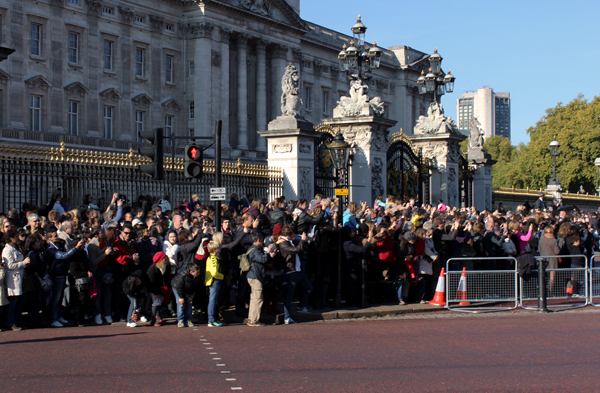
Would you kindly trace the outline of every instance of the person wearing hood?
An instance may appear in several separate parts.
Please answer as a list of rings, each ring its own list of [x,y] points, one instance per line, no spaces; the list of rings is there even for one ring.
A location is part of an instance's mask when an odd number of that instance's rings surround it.
[[[358,229],[359,221],[362,217],[367,208],[367,202],[364,202],[363,201],[359,211],[359,205],[355,202],[350,202],[347,209],[343,214],[343,226],[351,225]]]

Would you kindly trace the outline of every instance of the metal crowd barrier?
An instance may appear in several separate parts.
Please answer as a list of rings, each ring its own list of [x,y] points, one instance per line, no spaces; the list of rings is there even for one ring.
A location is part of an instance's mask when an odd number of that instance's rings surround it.
[[[574,308],[583,307],[589,304],[588,293],[588,265],[586,255],[560,255],[559,258],[566,259],[582,258],[585,262],[585,266],[580,268],[566,268],[552,269],[546,268],[546,281],[547,307],[556,311]],[[519,306],[524,309],[531,310],[538,310],[537,302],[539,294],[539,282],[537,269],[532,269],[529,277],[521,277],[520,282],[520,299]],[[545,260],[556,256],[535,256],[536,261]],[[536,305],[524,305],[525,301],[536,301]],[[566,302],[555,303],[555,300],[569,300]],[[583,303],[575,302],[576,300],[583,301]]]
[[[513,310],[519,305],[517,284],[518,280],[517,263],[516,259],[512,257],[486,257],[484,258],[452,258],[447,261],[446,268],[446,306],[447,310],[478,313]],[[499,261],[511,261],[514,267],[509,270],[471,270],[474,262],[489,266],[494,265]],[[506,303],[515,303],[509,306],[503,305],[493,305],[500,302]],[[447,270],[451,267],[459,267],[460,270]],[[467,267],[467,271],[462,271],[462,267]]]
[[[595,255],[590,258],[589,267],[589,304],[597,307],[600,306],[600,303],[595,303],[594,298],[600,298],[600,255]]]

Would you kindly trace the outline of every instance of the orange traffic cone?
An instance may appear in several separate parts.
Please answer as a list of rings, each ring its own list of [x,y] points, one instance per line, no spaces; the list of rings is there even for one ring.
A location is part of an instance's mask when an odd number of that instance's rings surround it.
[[[467,286],[466,267],[464,267],[461,276],[458,286],[457,290],[456,299],[459,300],[466,300],[467,298]],[[470,302],[469,302],[464,301],[459,303],[459,305],[470,305]]]
[[[437,306],[444,306],[446,305],[445,298],[445,268],[442,268],[440,274],[436,288],[435,294],[433,300],[429,302],[429,304]]]

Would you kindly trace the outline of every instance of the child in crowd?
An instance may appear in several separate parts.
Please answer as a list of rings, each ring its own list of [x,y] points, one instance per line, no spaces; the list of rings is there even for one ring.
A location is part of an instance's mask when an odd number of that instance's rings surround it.
[[[218,301],[224,275],[220,271],[219,257],[220,251],[220,245],[214,241],[209,241],[207,248],[210,256],[207,260],[205,278],[205,284],[209,289],[208,320],[208,327],[218,327],[222,326],[222,323],[216,322],[215,318],[218,308]]]

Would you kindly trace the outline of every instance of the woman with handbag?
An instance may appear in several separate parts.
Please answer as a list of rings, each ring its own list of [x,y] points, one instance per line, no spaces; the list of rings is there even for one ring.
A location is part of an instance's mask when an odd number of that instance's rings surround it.
[[[6,271],[5,283],[6,283],[9,304],[6,314],[6,318],[7,326],[13,330],[18,331],[22,329],[22,314],[24,302],[24,298],[22,290],[22,285],[24,274],[24,268],[30,264],[30,258],[25,258],[21,247],[18,232],[16,228],[10,228],[5,235],[5,240],[6,244],[2,252],[2,261]]]
[[[75,309],[76,313],[76,324],[81,327],[85,325],[86,316],[90,315],[90,295],[89,291],[92,286],[92,275],[91,268],[89,259],[84,247],[77,249],[70,261],[70,273],[75,281],[75,287],[77,295],[77,300]],[[84,238],[85,243],[89,242],[90,233]]]

